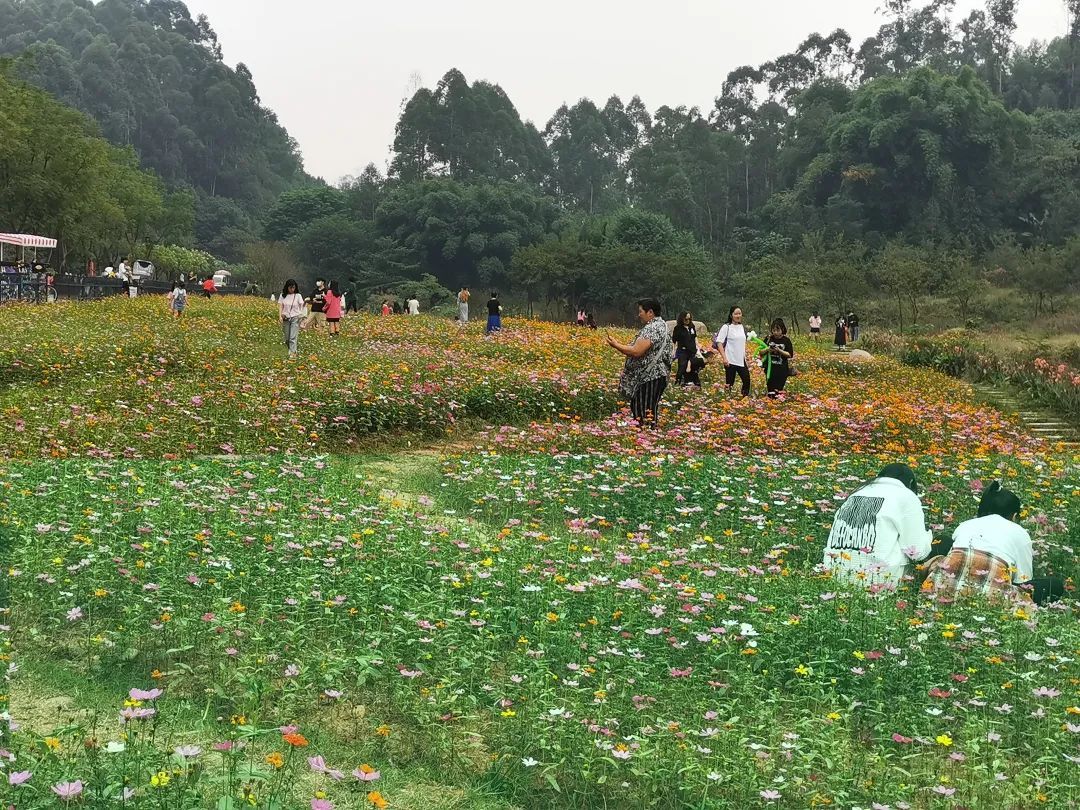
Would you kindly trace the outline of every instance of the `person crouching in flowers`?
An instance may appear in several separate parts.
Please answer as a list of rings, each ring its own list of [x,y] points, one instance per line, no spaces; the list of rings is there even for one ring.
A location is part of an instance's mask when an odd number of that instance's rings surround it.
[[[638,302],[638,317],[643,326],[631,344],[621,344],[609,335],[607,339],[608,345],[627,357],[620,381],[620,392],[629,399],[632,415],[640,427],[646,427],[646,419],[650,418],[651,426],[655,428],[658,421],[658,404],[667,385],[672,347],[666,323],[661,316],[661,305],[655,299],[643,299]]]
[[[894,463],[883,468],[875,479],[850,495],[837,512],[827,543],[823,563],[838,579],[874,587],[897,587],[912,571],[913,564],[936,555],[931,532],[927,529],[915,473],[904,464]],[[938,554],[946,553],[946,542],[935,547]]]
[[[995,481],[983,491],[976,518],[961,523],[954,532],[952,549],[947,556],[938,557],[930,562],[923,592],[933,595],[937,601],[948,602],[958,598],[976,595],[991,598],[1019,598],[1041,604],[1059,599],[1065,592],[1065,581],[1059,577],[1033,577],[1033,547],[1030,535],[1019,523],[1022,506],[1018,497]]]

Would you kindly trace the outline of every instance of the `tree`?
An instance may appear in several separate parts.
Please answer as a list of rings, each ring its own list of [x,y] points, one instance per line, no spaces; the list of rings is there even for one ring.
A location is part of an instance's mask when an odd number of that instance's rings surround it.
[[[265,215],[263,231],[265,238],[269,241],[289,242],[315,221],[336,215],[345,214],[347,207],[347,197],[343,191],[326,186],[315,185],[296,189],[283,193]]]
[[[972,232],[974,223],[983,223],[983,233],[974,232],[976,240],[985,243],[1004,213],[990,205],[1019,145],[1027,135],[1028,122],[1022,115],[1007,112],[969,67],[954,78],[923,68],[901,77],[877,79],[856,92],[850,109],[830,120],[827,151],[811,162],[799,183],[805,198],[820,206],[836,195],[859,205],[865,213],[867,228],[889,235],[911,230],[927,238],[946,238],[957,232]]]

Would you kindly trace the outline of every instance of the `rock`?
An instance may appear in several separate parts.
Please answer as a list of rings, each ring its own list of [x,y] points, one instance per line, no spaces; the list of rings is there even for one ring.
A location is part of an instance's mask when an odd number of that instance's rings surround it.
[[[875,358],[869,352],[859,349],[855,349],[850,351],[847,355],[851,359],[859,362],[863,362],[872,360]]]

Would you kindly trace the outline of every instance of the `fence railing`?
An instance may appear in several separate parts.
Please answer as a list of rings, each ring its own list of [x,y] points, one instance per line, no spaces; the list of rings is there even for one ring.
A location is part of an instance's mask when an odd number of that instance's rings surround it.
[[[46,303],[64,299],[71,300],[92,300],[121,295],[131,295],[129,290],[134,288],[137,295],[166,295],[172,288],[172,281],[144,280],[133,281],[126,285],[119,279],[115,278],[62,275],[0,273],[0,304],[9,302]],[[217,287],[217,293],[227,295],[242,295],[246,291],[241,287]],[[201,285],[192,282],[188,287],[189,294],[202,294]]]

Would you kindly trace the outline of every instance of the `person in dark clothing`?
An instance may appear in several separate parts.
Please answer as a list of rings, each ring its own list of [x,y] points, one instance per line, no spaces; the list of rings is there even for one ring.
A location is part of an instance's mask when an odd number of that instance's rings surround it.
[[[766,342],[767,346],[759,353],[766,358],[766,372],[767,390],[769,398],[776,398],[783,393],[790,371],[790,362],[794,354],[793,344],[787,334],[787,328],[783,319],[777,318],[771,324],[771,332]]]
[[[402,314],[403,311],[400,303],[394,299],[392,308],[393,314],[398,315]]]
[[[597,324],[594,317],[593,313],[588,313],[586,317],[586,324],[588,328],[594,330],[598,328]]]
[[[860,331],[860,322],[856,313],[850,312],[848,315],[846,320],[849,332],[851,344],[859,341]]]
[[[834,345],[839,349],[844,348],[847,344],[847,322],[845,316],[841,314],[836,320],[835,324]]]
[[[357,295],[355,287],[349,287],[346,296],[346,315],[350,312],[354,312],[358,313],[359,311],[358,303],[359,299]]]
[[[699,375],[695,367],[695,362],[698,352],[697,337],[692,312],[684,311],[679,314],[672,335],[672,340],[676,348],[676,384],[701,386]]]
[[[502,307],[499,298],[498,292],[493,291],[487,303],[488,317],[486,328],[486,333],[490,335],[501,330],[501,317]]]

